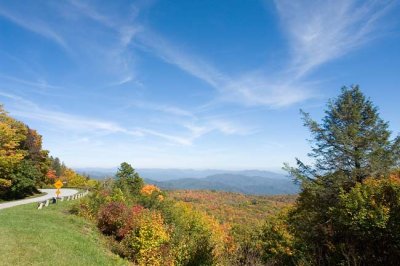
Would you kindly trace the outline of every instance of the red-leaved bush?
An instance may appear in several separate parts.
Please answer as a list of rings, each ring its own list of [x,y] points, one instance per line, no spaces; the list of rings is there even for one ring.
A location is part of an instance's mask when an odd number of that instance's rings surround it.
[[[117,239],[122,239],[123,237],[120,232],[123,228],[127,227],[131,217],[131,212],[129,208],[125,204],[121,202],[111,202],[100,208],[98,215],[98,227],[104,234],[113,236]]]
[[[98,227],[104,234],[114,236],[116,240],[121,240],[133,230],[144,208],[139,205],[134,206],[130,209],[125,203],[119,202],[110,202],[102,207],[99,211],[98,218]]]
[[[136,205],[132,207],[132,214],[135,216],[139,216],[142,212],[144,209],[144,207],[140,205]]]
[[[120,240],[124,238],[133,230],[136,228],[140,217],[144,209],[144,207],[140,205],[136,205],[131,208],[128,219],[125,224],[118,232],[118,237]]]

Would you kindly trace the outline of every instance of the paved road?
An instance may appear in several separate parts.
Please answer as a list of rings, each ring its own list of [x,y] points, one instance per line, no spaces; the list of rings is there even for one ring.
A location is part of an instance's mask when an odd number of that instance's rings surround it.
[[[46,195],[34,198],[18,200],[4,203],[0,203],[0,209],[3,209],[12,207],[25,204],[43,201],[51,198],[56,197],[56,189],[38,189],[42,192],[47,193]],[[78,193],[78,190],[72,189],[60,189],[61,191],[61,195],[59,196],[69,196]]]

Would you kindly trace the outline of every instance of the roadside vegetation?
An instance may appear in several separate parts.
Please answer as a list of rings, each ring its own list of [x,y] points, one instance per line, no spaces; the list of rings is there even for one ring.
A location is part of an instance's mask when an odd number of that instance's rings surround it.
[[[174,191],[164,192],[154,185],[145,184],[137,172],[128,163],[122,163],[114,179],[107,180],[94,189],[92,194],[73,207],[73,212],[86,218],[94,223],[103,234],[107,236],[114,252],[138,265],[262,265],[261,257],[262,251],[259,244],[259,233],[266,217],[293,203],[296,196],[273,196],[269,197],[255,196],[246,196],[241,194],[206,191]]]
[[[49,157],[49,151],[42,149],[42,136],[35,130],[21,122],[9,116],[0,104],[0,201],[19,199],[39,193],[38,188],[51,186],[57,179],[61,179],[65,186],[76,187],[91,187],[95,185],[97,181],[92,180],[87,176],[80,175],[60,162],[58,158]]]
[[[234,247],[229,234],[229,230],[215,219],[204,212],[196,210],[186,203],[173,200],[157,187],[153,185],[146,185],[135,170],[128,163],[122,163],[116,175],[115,180],[108,180],[97,187],[90,196],[83,199],[73,210],[77,214],[85,217],[97,225],[100,231],[107,236],[114,252],[138,265],[210,265],[217,264],[228,265],[226,253],[232,254],[228,249]]]

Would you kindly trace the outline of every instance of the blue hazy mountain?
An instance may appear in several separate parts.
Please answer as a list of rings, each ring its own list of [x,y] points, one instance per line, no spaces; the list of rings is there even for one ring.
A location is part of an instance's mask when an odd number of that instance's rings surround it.
[[[189,189],[198,190],[202,189],[244,193],[249,194],[265,195],[270,194],[294,194],[298,192],[298,186],[294,184],[291,179],[284,175],[270,171],[256,170],[241,170],[237,171],[229,170],[218,170],[212,169],[204,170],[182,169],[137,169],[137,172],[149,183],[154,184],[164,189]],[[88,174],[93,178],[101,179],[114,176],[118,168],[85,168],[83,169],[75,169],[79,172]]]
[[[263,195],[280,194],[296,194],[299,190],[298,186],[293,183],[292,180],[284,176],[279,177],[249,176],[229,173],[227,174],[219,174],[208,176],[204,178],[187,178],[162,181],[157,181],[149,179],[145,179],[147,183],[152,183],[164,189],[181,189],[204,190],[213,190],[242,193],[247,194]]]

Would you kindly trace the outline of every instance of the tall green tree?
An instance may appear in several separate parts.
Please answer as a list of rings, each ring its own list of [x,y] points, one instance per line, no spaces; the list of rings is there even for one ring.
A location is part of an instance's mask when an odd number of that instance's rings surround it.
[[[311,119],[310,115],[302,110],[304,125],[308,127],[313,136],[312,145],[312,152],[308,155],[315,160],[314,166],[308,166],[298,159],[297,160],[298,168],[289,168],[290,173],[300,180],[314,180],[319,177],[340,173],[350,182],[360,182],[369,176],[378,177],[387,176],[391,169],[399,163],[400,137],[391,140],[391,133],[388,129],[388,123],[382,120],[379,116],[377,107],[368,99],[364,95],[357,85],[350,88],[344,87],[341,94],[338,98],[329,101],[325,115],[321,124]]]
[[[144,184],[143,180],[131,165],[125,162],[122,162],[116,174],[116,181],[115,183],[116,187],[120,188],[123,192],[138,195],[140,191]]]
[[[357,185],[363,184],[366,178],[385,179],[399,162],[400,137],[392,138],[387,123],[380,118],[377,107],[361,92],[357,85],[349,88],[344,87],[341,94],[335,99],[329,101],[321,123],[316,122],[306,113],[302,111],[304,124],[312,133],[312,151],[309,155],[314,161],[314,165],[307,165],[297,158],[297,168],[286,166],[286,168],[295,179],[300,182],[302,189],[295,206],[286,216],[285,221],[288,225],[287,230],[293,240],[291,244],[295,250],[292,254],[297,254],[297,261],[290,254],[290,259],[294,264],[306,261],[318,265],[340,265],[344,263],[352,263],[347,256],[348,252],[353,252],[353,257],[361,258],[361,250],[349,250],[357,245],[351,242],[359,236],[348,234],[351,230],[337,221],[337,214],[344,208],[341,204],[343,197]],[[363,216],[362,210],[355,210],[356,215]],[[271,231],[263,236],[272,236]]]
[[[11,180],[13,184],[7,192],[6,195],[7,198],[23,198],[38,192],[37,187],[36,189],[37,180],[41,180],[42,174],[36,165],[32,161],[28,160],[22,160],[14,169],[13,173],[11,175]]]
[[[63,173],[63,166],[59,158],[58,157],[52,158],[54,157],[50,157],[51,163],[51,167],[55,172],[58,177],[60,177]]]

